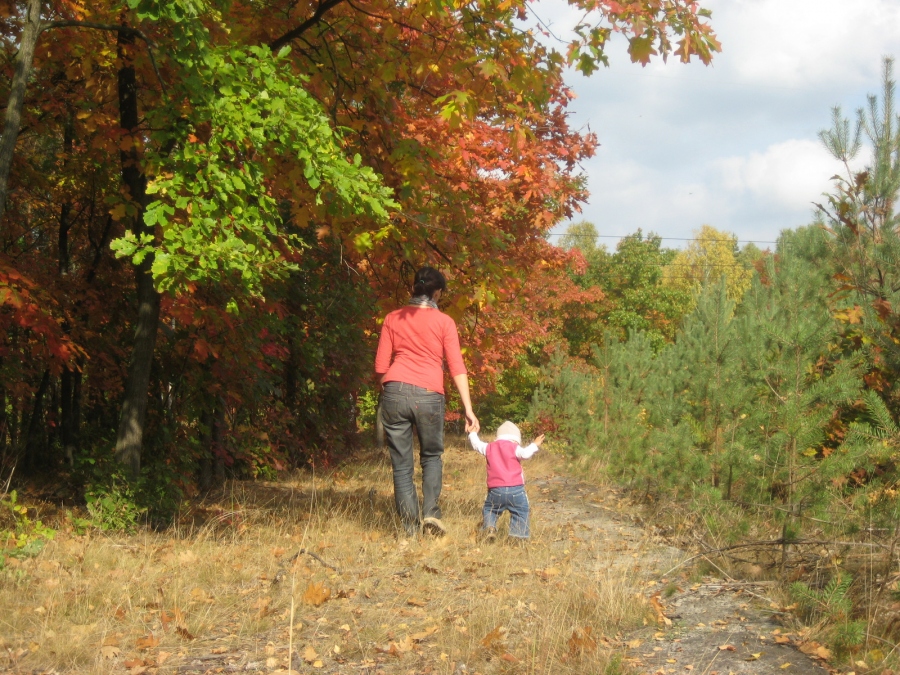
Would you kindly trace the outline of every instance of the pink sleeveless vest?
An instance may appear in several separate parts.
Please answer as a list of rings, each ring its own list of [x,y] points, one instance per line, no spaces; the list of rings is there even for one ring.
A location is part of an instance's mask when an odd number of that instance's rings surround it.
[[[497,440],[488,444],[485,453],[487,464],[487,488],[504,487],[510,487],[524,485],[525,480],[521,462],[516,456],[516,450],[519,446],[516,442],[508,440]]]

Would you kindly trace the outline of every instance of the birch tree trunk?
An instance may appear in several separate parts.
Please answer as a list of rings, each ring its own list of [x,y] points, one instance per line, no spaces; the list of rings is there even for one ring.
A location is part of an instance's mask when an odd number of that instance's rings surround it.
[[[21,124],[21,114],[24,103],[26,86],[31,72],[35,48],[40,32],[40,19],[43,0],[27,0],[24,25],[20,40],[18,52],[15,59],[15,68],[6,109],[5,121],[0,144],[0,224],[2,224],[8,196],[8,182],[16,143]]]

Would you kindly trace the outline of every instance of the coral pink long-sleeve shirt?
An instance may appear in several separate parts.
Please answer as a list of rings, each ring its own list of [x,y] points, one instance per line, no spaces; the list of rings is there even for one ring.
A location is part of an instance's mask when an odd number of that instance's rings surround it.
[[[380,336],[375,362],[375,373],[382,376],[382,382],[396,381],[418,386],[444,394],[443,359],[446,358],[451,377],[467,373],[461,354],[456,323],[437,309],[410,305],[389,313],[385,319]]]

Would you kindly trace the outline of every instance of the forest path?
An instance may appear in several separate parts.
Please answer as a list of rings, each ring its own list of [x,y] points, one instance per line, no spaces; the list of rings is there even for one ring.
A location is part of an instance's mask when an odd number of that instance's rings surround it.
[[[812,675],[826,671],[803,653],[823,649],[773,622],[766,587],[697,575],[690,565],[675,568],[690,555],[668,545],[630,515],[633,509],[623,493],[568,476],[561,457],[547,450],[527,462],[527,489],[532,505],[532,539],[523,547],[506,539],[507,515],[500,520],[498,542],[489,545],[478,537],[485,491],[484,459],[457,439],[447,445],[442,502],[447,537],[398,538],[389,459],[384,451],[374,448],[329,471],[299,472],[271,481],[233,481],[213,495],[192,501],[171,527],[158,532],[143,528],[133,533],[74,532],[60,513],[60,532],[34,557],[0,557],[0,672],[21,675],[202,675],[220,673],[358,675],[738,675],[743,673]]]
[[[644,528],[632,525],[632,519],[622,507],[623,498],[614,488],[596,486],[567,476],[559,475],[530,482],[533,519],[556,536],[548,537],[551,547],[564,549],[573,538],[583,541],[596,551],[592,564],[596,570],[617,570],[629,576],[658,609],[657,615],[661,625],[644,627],[629,634],[622,640],[627,651],[626,662],[636,673],[658,674],[687,673],[707,675],[770,674],[818,675],[829,672],[795,645],[796,638],[776,622],[765,598],[766,585],[707,577],[690,582],[683,568],[662,577],[689,556],[684,551],[669,546]]]

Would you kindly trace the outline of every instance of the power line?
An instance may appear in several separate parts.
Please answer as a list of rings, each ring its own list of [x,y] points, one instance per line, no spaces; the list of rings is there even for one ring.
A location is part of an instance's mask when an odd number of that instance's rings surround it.
[[[654,236],[653,239],[681,241],[697,241],[715,243],[713,242],[736,243],[775,244],[780,243],[777,241],[726,239],[692,238],[670,237],[658,237]],[[621,235],[596,235],[585,233],[549,233],[545,236],[563,236],[578,237],[601,238],[611,238],[622,239],[635,237],[635,234]],[[648,234],[648,239],[641,240],[646,241],[650,238]]]

